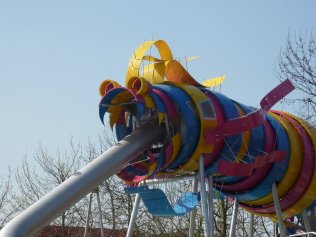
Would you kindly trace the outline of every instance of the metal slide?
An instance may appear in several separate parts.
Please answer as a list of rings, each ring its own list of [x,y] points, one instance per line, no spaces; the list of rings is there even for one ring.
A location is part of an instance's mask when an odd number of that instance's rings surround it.
[[[122,169],[125,165],[136,157],[157,140],[166,133],[164,126],[157,126],[156,123],[147,123],[123,139],[98,157],[43,197],[20,214],[8,223],[0,232],[0,237],[23,237],[33,235],[76,203],[102,183],[102,182]]]

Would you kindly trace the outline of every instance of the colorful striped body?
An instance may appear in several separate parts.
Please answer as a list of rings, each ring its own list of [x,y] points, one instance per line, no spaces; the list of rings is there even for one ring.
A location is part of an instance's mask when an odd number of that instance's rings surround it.
[[[225,195],[233,198],[237,198],[242,206],[249,211],[262,215],[275,216],[275,211],[271,191],[272,184],[276,182],[281,207],[284,217],[296,215],[309,206],[316,198],[316,171],[315,166],[316,132],[308,123],[290,114],[279,111],[270,111],[271,107],[279,100],[292,90],[290,82],[285,82],[268,94],[261,102],[261,108],[257,109],[234,101],[219,93],[209,90],[195,81],[178,62],[174,61],[170,49],[163,41],[146,42],[146,47],[142,46],[136,50],[129,65],[125,88],[112,81],[106,80],[100,87],[101,100],[99,114],[103,123],[106,111],[110,114],[109,120],[111,127],[115,128],[117,139],[121,139],[149,120],[157,120],[157,126],[166,125],[166,136],[122,169],[117,175],[127,183],[138,183],[149,178],[172,177],[197,172],[199,157],[204,156],[205,175],[213,175],[215,188],[219,190]],[[140,74],[141,66],[137,60],[146,60],[150,62],[151,74],[143,68],[147,73],[147,77]],[[150,46],[156,46],[162,58],[158,59],[144,55]]]

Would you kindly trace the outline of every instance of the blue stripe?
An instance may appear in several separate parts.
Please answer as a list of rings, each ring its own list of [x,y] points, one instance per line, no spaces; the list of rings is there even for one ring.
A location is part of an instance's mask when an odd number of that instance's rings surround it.
[[[195,150],[199,140],[200,130],[200,122],[194,103],[188,94],[184,91],[178,87],[171,85],[158,84],[152,87],[161,91],[171,98],[173,102],[177,105],[180,110],[181,114],[181,131],[182,145],[180,151],[178,155],[175,159],[165,170],[170,170],[176,168],[181,165],[188,161]]]

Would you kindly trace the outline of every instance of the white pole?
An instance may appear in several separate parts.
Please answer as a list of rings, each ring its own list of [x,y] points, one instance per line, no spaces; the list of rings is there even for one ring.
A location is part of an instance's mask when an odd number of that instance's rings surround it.
[[[190,213],[190,217],[189,232],[189,237],[194,237],[195,224],[196,212],[197,212],[196,208]],[[198,190],[198,183],[197,179],[194,179],[193,182],[193,192],[197,192]]]
[[[132,237],[135,224],[137,216],[138,211],[141,198],[139,193],[137,193],[135,197],[135,199],[132,212],[131,217],[129,224],[127,233],[126,237]]]
[[[204,165],[203,156],[201,156],[199,160],[199,169],[200,187],[201,196],[202,206],[202,210],[205,221],[204,224],[204,229],[205,237],[210,237],[210,222],[208,212],[207,201],[207,197],[205,181],[204,172]]]
[[[89,225],[90,217],[91,213],[92,197],[92,193],[90,193],[89,198],[88,212],[86,220],[86,224],[84,233],[84,237],[87,237]]]
[[[230,228],[229,237],[234,237],[235,235],[236,224],[237,218],[238,209],[239,203],[237,199],[237,197],[234,202],[233,208],[233,212],[232,217]]]
[[[210,233],[212,237],[214,236],[214,210],[213,193],[213,179],[212,174],[210,177],[209,175],[207,179],[208,183],[208,193],[209,191],[208,200],[209,213],[210,225]]]
[[[249,228],[249,237],[253,237],[254,235],[254,214],[252,213],[250,213],[250,217]]]
[[[309,220],[308,221],[308,216],[306,210],[304,210],[301,214],[302,216],[305,229],[306,232],[310,232],[312,231]]]
[[[275,182],[272,186],[272,190],[273,200],[277,216],[280,232],[280,237],[286,237],[286,233],[281,210],[279,200],[277,190]]]
[[[99,189],[96,189],[97,200],[99,213],[99,222],[101,234],[101,237],[104,237],[103,224],[102,217],[101,202],[100,203]]]

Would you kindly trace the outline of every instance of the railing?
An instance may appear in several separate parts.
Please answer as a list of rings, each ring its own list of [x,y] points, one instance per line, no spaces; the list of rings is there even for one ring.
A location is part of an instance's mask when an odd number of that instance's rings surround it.
[[[303,233],[296,234],[290,235],[289,236],[289,237],[293,237],[298,236],[296,237],[300,236],[305,237],[303,236],[310,237],[316,236],[316,232],[305,232]]]

